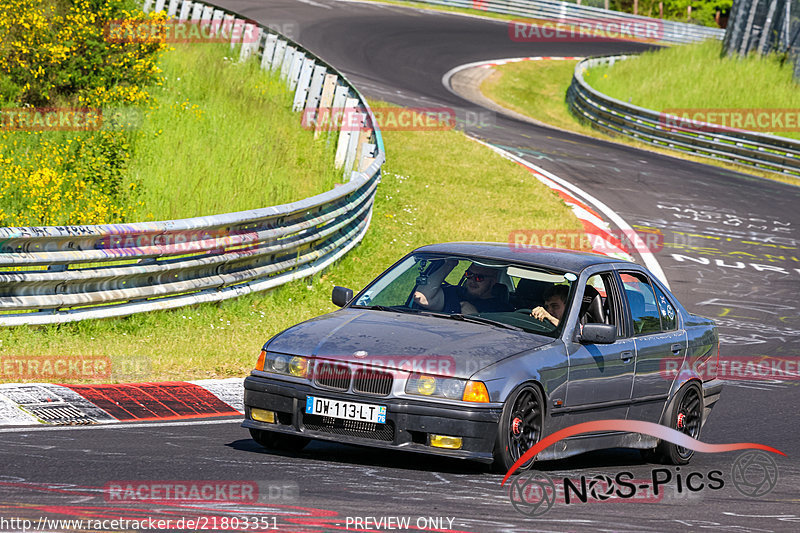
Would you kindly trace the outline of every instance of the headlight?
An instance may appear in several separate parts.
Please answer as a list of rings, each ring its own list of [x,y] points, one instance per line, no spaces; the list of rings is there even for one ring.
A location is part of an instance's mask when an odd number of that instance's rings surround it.
[[[446,397],[452,399],[460,399],[462,396],[465,384],[462,380],[452,379],[446,379],[441,381],[440,387],[441,393]]]
[[[289,358],[285,355],[277,355],[272,361],[272,369],[277,372],[285,373],[288,366]]]
[[[407,382],[405,392],[411,394],[461,400],[467,381],[462,379],[419,374],[412,374]]]
[[[297,377],[306,377],[308,372],[309,362],[308,358],[297,356],[291,356],[283,354],[266,353],[264,367],[264,371],[269,372]]]

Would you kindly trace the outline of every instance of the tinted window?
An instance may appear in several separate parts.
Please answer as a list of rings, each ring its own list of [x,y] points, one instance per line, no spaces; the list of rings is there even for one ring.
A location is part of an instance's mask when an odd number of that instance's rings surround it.
[[[660,314],[652,287],[646,276],[636,273],[621,273],[621,278],[628,302],[633,325],[634,335],[640,335],[661,332]]]
[[[661,290],[656,286],[654,286],[658,307],[661,317],[662,327],[664,331],[669,331],[677,329],[677,313],[671,302]]]

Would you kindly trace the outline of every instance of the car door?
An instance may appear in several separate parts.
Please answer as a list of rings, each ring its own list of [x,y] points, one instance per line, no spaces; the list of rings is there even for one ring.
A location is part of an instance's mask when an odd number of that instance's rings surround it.
[[[569,368],[565,407],[570,413],[572,423],[605,418],[626,418],[629,405],[634,374],[635,344],[624,328],[624,316],[622,312],[621,297],[615,274],[611,271],[601,271],[588,276],[585,285],[578,289],[575,302],[571,307],[570,320],[575,319],[572,331],[581,327],[581,309],[579,304],[584,303],[584,298],[592,298],[594,293],[586,285],[593,287],[603,300],[604,322],[617,326],[617,340],[611,344],[582,344],[572,339],[565,342],[568,352]],[[592,316],[592,323],[599,319]]]
[[[679,317],[675,307],[671,300],[645,273],[636,271],[621,271],[619,275],[626,300],[629,324],[633,333],[636,354],[631,408],[629,412],[629,419],[659,422],[674,379],[674,374],[669,371],[669,362],[682,361],[686,351],[687,340],[685,331],[679,327]]]

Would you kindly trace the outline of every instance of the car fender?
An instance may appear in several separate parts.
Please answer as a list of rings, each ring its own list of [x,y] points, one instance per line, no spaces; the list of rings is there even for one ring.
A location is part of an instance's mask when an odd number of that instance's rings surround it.
[[[470,379],[485,382],[492,402],[505,402],[512,393],[520,386],[526,383],[537,383],[541,391],[546,405],[551,396],[555,393],[566,388],[568,373],[568,361],[564,344],[559,338],[551,343],[504,359],[486,367],[472,375]]]
[[[685,386],[694,385],[698,387],[702,398],[703,389],[702,386],[702,380],[697,377],[692,377],[687,375],[682,379],[676,379],[672,386],[668,400],[665,404],[660,417],[659,424],[666,426],[669,426],[669,416],[672,411],[674,404]]]

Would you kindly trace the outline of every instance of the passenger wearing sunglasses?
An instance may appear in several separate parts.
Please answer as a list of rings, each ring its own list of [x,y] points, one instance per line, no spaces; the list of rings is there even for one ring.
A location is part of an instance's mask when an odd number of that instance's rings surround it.
[[[459,262],[455,260],[446,260],[444,265],[430,274],[425,285],[418,285],[414,295],[415,304],[426,309],[448,313],[477,314],[476,313],[509,311],[514,309],[500,298],[495,297],[492,290],[498,279],[498,270],[473,263],[463,274],[463,283],[457,286],[453,285],[442,285],[443,281]]]

